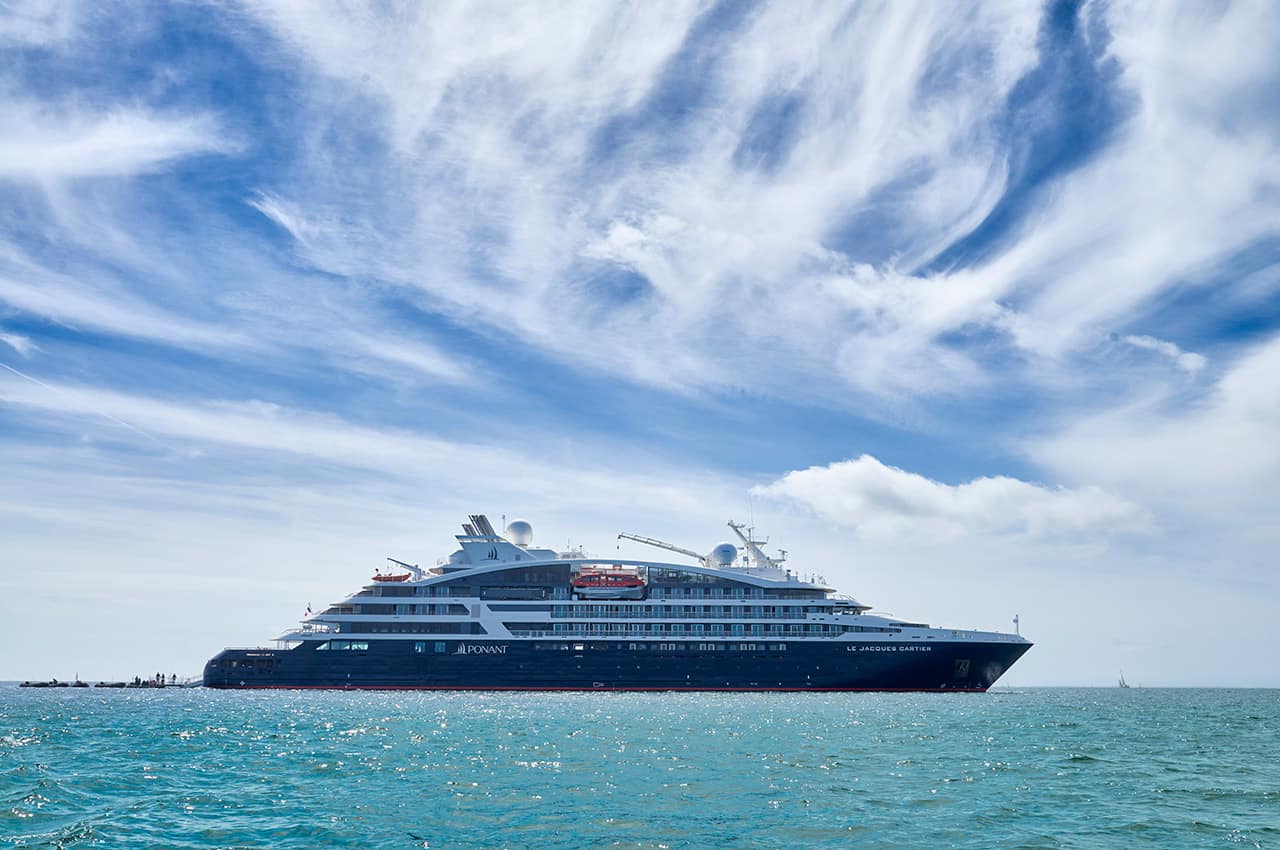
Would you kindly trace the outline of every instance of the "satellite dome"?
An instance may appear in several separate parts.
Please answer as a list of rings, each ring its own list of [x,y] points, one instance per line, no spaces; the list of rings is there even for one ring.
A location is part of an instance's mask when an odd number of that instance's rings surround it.
[[[734,563],[738,554],[738,549],[734,544],[727,542],[722,542],[714,547],[708,557],[709,561],[713,564],[721,566],[728,566]]]
[[[509,523],[506,528],[504,536],[511,542],[520,546],[526,546],[532,543],[533,537],[533,530],[532,526],[528,521],[521,519],[516,519]]]

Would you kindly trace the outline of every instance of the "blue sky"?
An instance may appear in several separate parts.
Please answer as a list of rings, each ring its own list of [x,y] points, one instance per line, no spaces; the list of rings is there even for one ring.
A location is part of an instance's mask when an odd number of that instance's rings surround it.
[[[1013,684],[1109,683],[1120,668],[1146,684],[1280,684],[1264,653],[1276,640],[1280,403],[1280,14],[1274,4],[851,4],[414,4],[360,9],[329,3],[16,3],[0,8],[0,569],[0,638],[25,650],[0,660],[0,677],[129,675],[162,667],[192,673],[221,646],[269,640],[305,607],[352,591],[384,554],[431,563],[465,512],[528,516],[544,541],[611,550],[622,529],[709,547],[750,511],[798,565],[885,609],[947,625],[1006,627],[1016,612],[1038,646],[1011,674]]]

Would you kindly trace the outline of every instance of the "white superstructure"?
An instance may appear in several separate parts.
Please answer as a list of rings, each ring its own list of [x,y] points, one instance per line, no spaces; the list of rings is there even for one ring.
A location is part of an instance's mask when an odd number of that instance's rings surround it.
[[[695,564],[586,556],[582,551],[562,552],[532,546],[532,526],[521,519],[509,525],[505,536],[496,533],[483,515],[475,515],[457,538],[460,548],[430,571],[397,561],[393,563],[412,571],[406,581],[391,581],[379,576],[359,591],[306,618],[301,626],[280,636],[281,641],[323,640],[338,634],[351,639],[420,639],[424,634],[476,635],[513,640],[543,638],[701,640],[709,642],[800,640],[868,640],[888,642],[967,640],[1025,642],[1020,636],[987,631],[941,628],[870,612],[870,607],[852,598],[835,596],[834,588],[802,579],[782,567],[783,556],[768,556],[741,524],[729,523],[744,545],[721,543],[706,555],[626,532],[618,536],[676,551],[699,561]],[[643,599],[574,588],[576,577],[597,573],[624,573],[636,576],[644,585]]]

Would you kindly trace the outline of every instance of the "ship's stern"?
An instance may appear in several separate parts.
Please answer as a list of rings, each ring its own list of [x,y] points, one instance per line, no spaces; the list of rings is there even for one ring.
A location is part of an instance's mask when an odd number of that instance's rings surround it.
[[[278,685],[282,652],[275,650],[258,648],[252,649],[231,649],[223,650],[206,663],[202,677],[204,686],[210,688],[242,688],[273,687]]]

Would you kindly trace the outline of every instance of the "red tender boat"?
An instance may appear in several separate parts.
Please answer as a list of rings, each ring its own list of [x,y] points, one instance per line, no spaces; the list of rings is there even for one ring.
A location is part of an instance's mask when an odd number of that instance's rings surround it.
[[[573,578],[571,583],[573,591],[582,597],[595,598],[642,598],[645,590],[645,581],[634,573],[608,572],[584,572]]]

